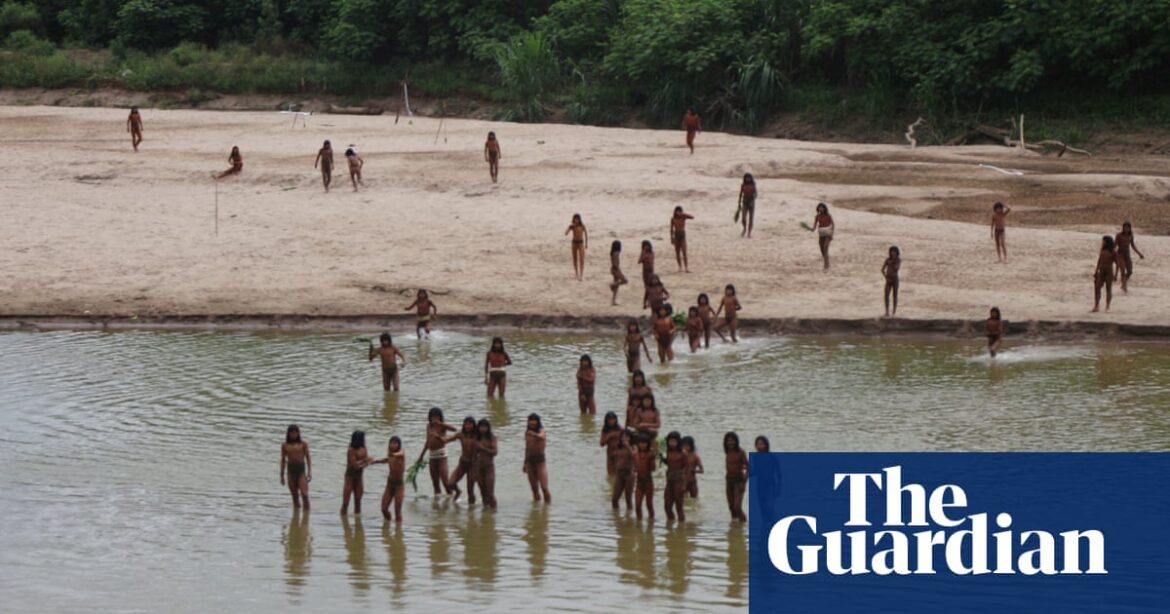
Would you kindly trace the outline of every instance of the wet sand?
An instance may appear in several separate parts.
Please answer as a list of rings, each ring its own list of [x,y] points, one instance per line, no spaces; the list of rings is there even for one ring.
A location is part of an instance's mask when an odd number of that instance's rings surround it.
[[[703,133],[694,156],[687,155],[681,132],[459,121],[422,118],[311,116],[306,127],[291,128],[288,114],[143,110],[146,131],[141,153],[131,151],[123,109],[0,107],[0,190],[0,313],[12,327],[24,319],[86,318],[118,322],[165,322],[403,315],[416,287],[428,287],[441,312],[471,325],[497,314],[519,323],[606,323],[642,314],[638,244],[648,237],[658,252],[657,267],[677,306],[690,304],[699,292],[718,293],[727,282],[737,284],[746,322],[784,333],[783,322],[844,322],[871,331],[955,327],[984,318],[990,305],[999,305],[1009,321],[1094,332],[1157,331],[1170,324],[1170,237],[1155,235],[1170,230],[1170,159],[1152,156],[1102,159],[1048,158],[992,146],[943,148],[826,144]],[[1114,234],[1124,218],[1133,218],[1142,252],[1129,295],[1118,295],[1111,313],[1091,314],[1093,270],[1101,234]],[[882,310],[880,266],[891,243],[903,251],[901,323],[875,323]],[[822,199],[832,206],[837,225],[833,270],[822,273],[815,237],[800,228]],[[741,239],[732,218],[743,172],[755,172],[760,190],[754,239]],[[1012,262],[999,266],[981,210],[997,199],[1014,207],[1007,236]],[[692,274],[677,273],[666,230],[676,204],[697,216],[688,226]],[[585,282],[573,281],[566,228],[573,212],[583,214],[591,238]],[[623,269],[633,283],[622,289],[618,307],[609,306],[608,250],[614,238],[624,242]],[[312,159],[326,137],[336,145],[335,191],[324,194]],[[496,130],[503,148],[501,184],[491,185],[481,151],[486,131]],[[366,161],[364,190],[352,193],[341,153],[353,142]],[[214,234],[216,186],[210,175],[226,168],[231,145],[241,146],[244,174],[218,183],[219,235]],[[1005,175],[978,164],[1024,171],[1022,176]]]

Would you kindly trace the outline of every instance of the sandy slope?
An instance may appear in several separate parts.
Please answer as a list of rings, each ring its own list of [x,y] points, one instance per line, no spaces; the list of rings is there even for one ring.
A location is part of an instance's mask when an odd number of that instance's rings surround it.
[[[140,153],[131,152],[123,110],[38,107],[0,107],[0,314],[96,314],[399,313],[410,301],[412,287],[430,287],[442,312],[571,315],[634,315],[642,304],[636,251],[642,238],[653,239],[666,286],[681,305],[732,282],[738,286],[746,317],[867,317],[881,315],[881,265],[888,245],[899,244],[904,254],[902,312],[908,318],[981,318],[994,303],[1011,319],[1110,320],[1134,323],[1170,324],[1170,238],[1142,233],[1170,221],[1170,167],[1165,158],[1057,161],[995,147],[925,148],[805,143],[704,133],[695,156],[687,156],[680,132],[448,121],[436,144],[437,119],[314,115],[306,128],[293,128],[283,114],[144,110],[147,138]],[[1132,294],[1119,298],[1111,313],[1090,315],[1092,273],[1101,232],[1115,232],[1123,214],[1140,220],[1137,243],[1149,257],[1139,263]],[[998,198],[1019,208],[1018,223],[1040,226],[1008,228],[1013,262],[997,266],[987,225],[953,221]],[[822,273],[814,238],[797,224],[810,219],[817,200],[848,204],[834,210],[838,226],[833,272]],[[761,190],[755,239],[743,240],[732,220],[740,175],[747,169],[756,173]],[[688,229],[693,274],[675,273],[666,227],[675,204],[697,216]],[[565,228],[573,212],[582,213],[592,238],[586,282],[573,281]],[[634,283],[622,291],[620,308],[608,306],[608,247],[614,238],[625,243],[624,269]],[[316,150],[327,137],[339,148],[335,192],[325,195],[312,165]],[[219,185],[220,235],[213,235],[214,171],[223,170],[231,144],[242,147],[245,173]],[[366,160],[366,190],[351,193],[340,153],[354,142]],[[487,130],[499,133],[504,154],[501,184],[492,186],[481,154]],[[981,162],[1027,171],[1015,178],[976,166]]]

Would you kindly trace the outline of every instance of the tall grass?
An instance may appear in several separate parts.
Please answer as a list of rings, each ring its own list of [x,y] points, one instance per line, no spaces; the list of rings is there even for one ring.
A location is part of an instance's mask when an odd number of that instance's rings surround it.
[[[520,33],[498,47],[493,55],[499,70],[500,83],[504,86],[510,98],[517,103],[505,115],[505,119],[516,121],[539,121],[546,116],[545,106],[549,96],[563,81],[563,71],[549,39],[542,33],[538,31]]]

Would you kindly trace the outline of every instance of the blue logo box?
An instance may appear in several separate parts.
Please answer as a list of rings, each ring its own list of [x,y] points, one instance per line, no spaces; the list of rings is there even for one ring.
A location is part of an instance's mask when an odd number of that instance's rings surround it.
[[[1170,613],[1170,453],[752,453],[749,483],[749,608],[752,613],[777,612],[786,614],[1093,613]]]

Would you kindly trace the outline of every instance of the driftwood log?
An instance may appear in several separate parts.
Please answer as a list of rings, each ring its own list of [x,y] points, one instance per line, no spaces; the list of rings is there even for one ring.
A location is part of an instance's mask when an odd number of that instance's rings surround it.
[[[978,142],[991,142],[1009,147],[1021,147],[1030,151],[1035,151],[1045,155],[1055,152],[1058,157],[1062,157],[1066,153],[1076,154],[1091,157],[1091,153],[1086,150],[1070,146],[1058,140],[1045,140],[1029,143],[1025,143],[1013,138],[1013,130],[984,125],[978,125],[971,128],[965,133],[950,140],[946,143],[953,146],[962,145]]]

